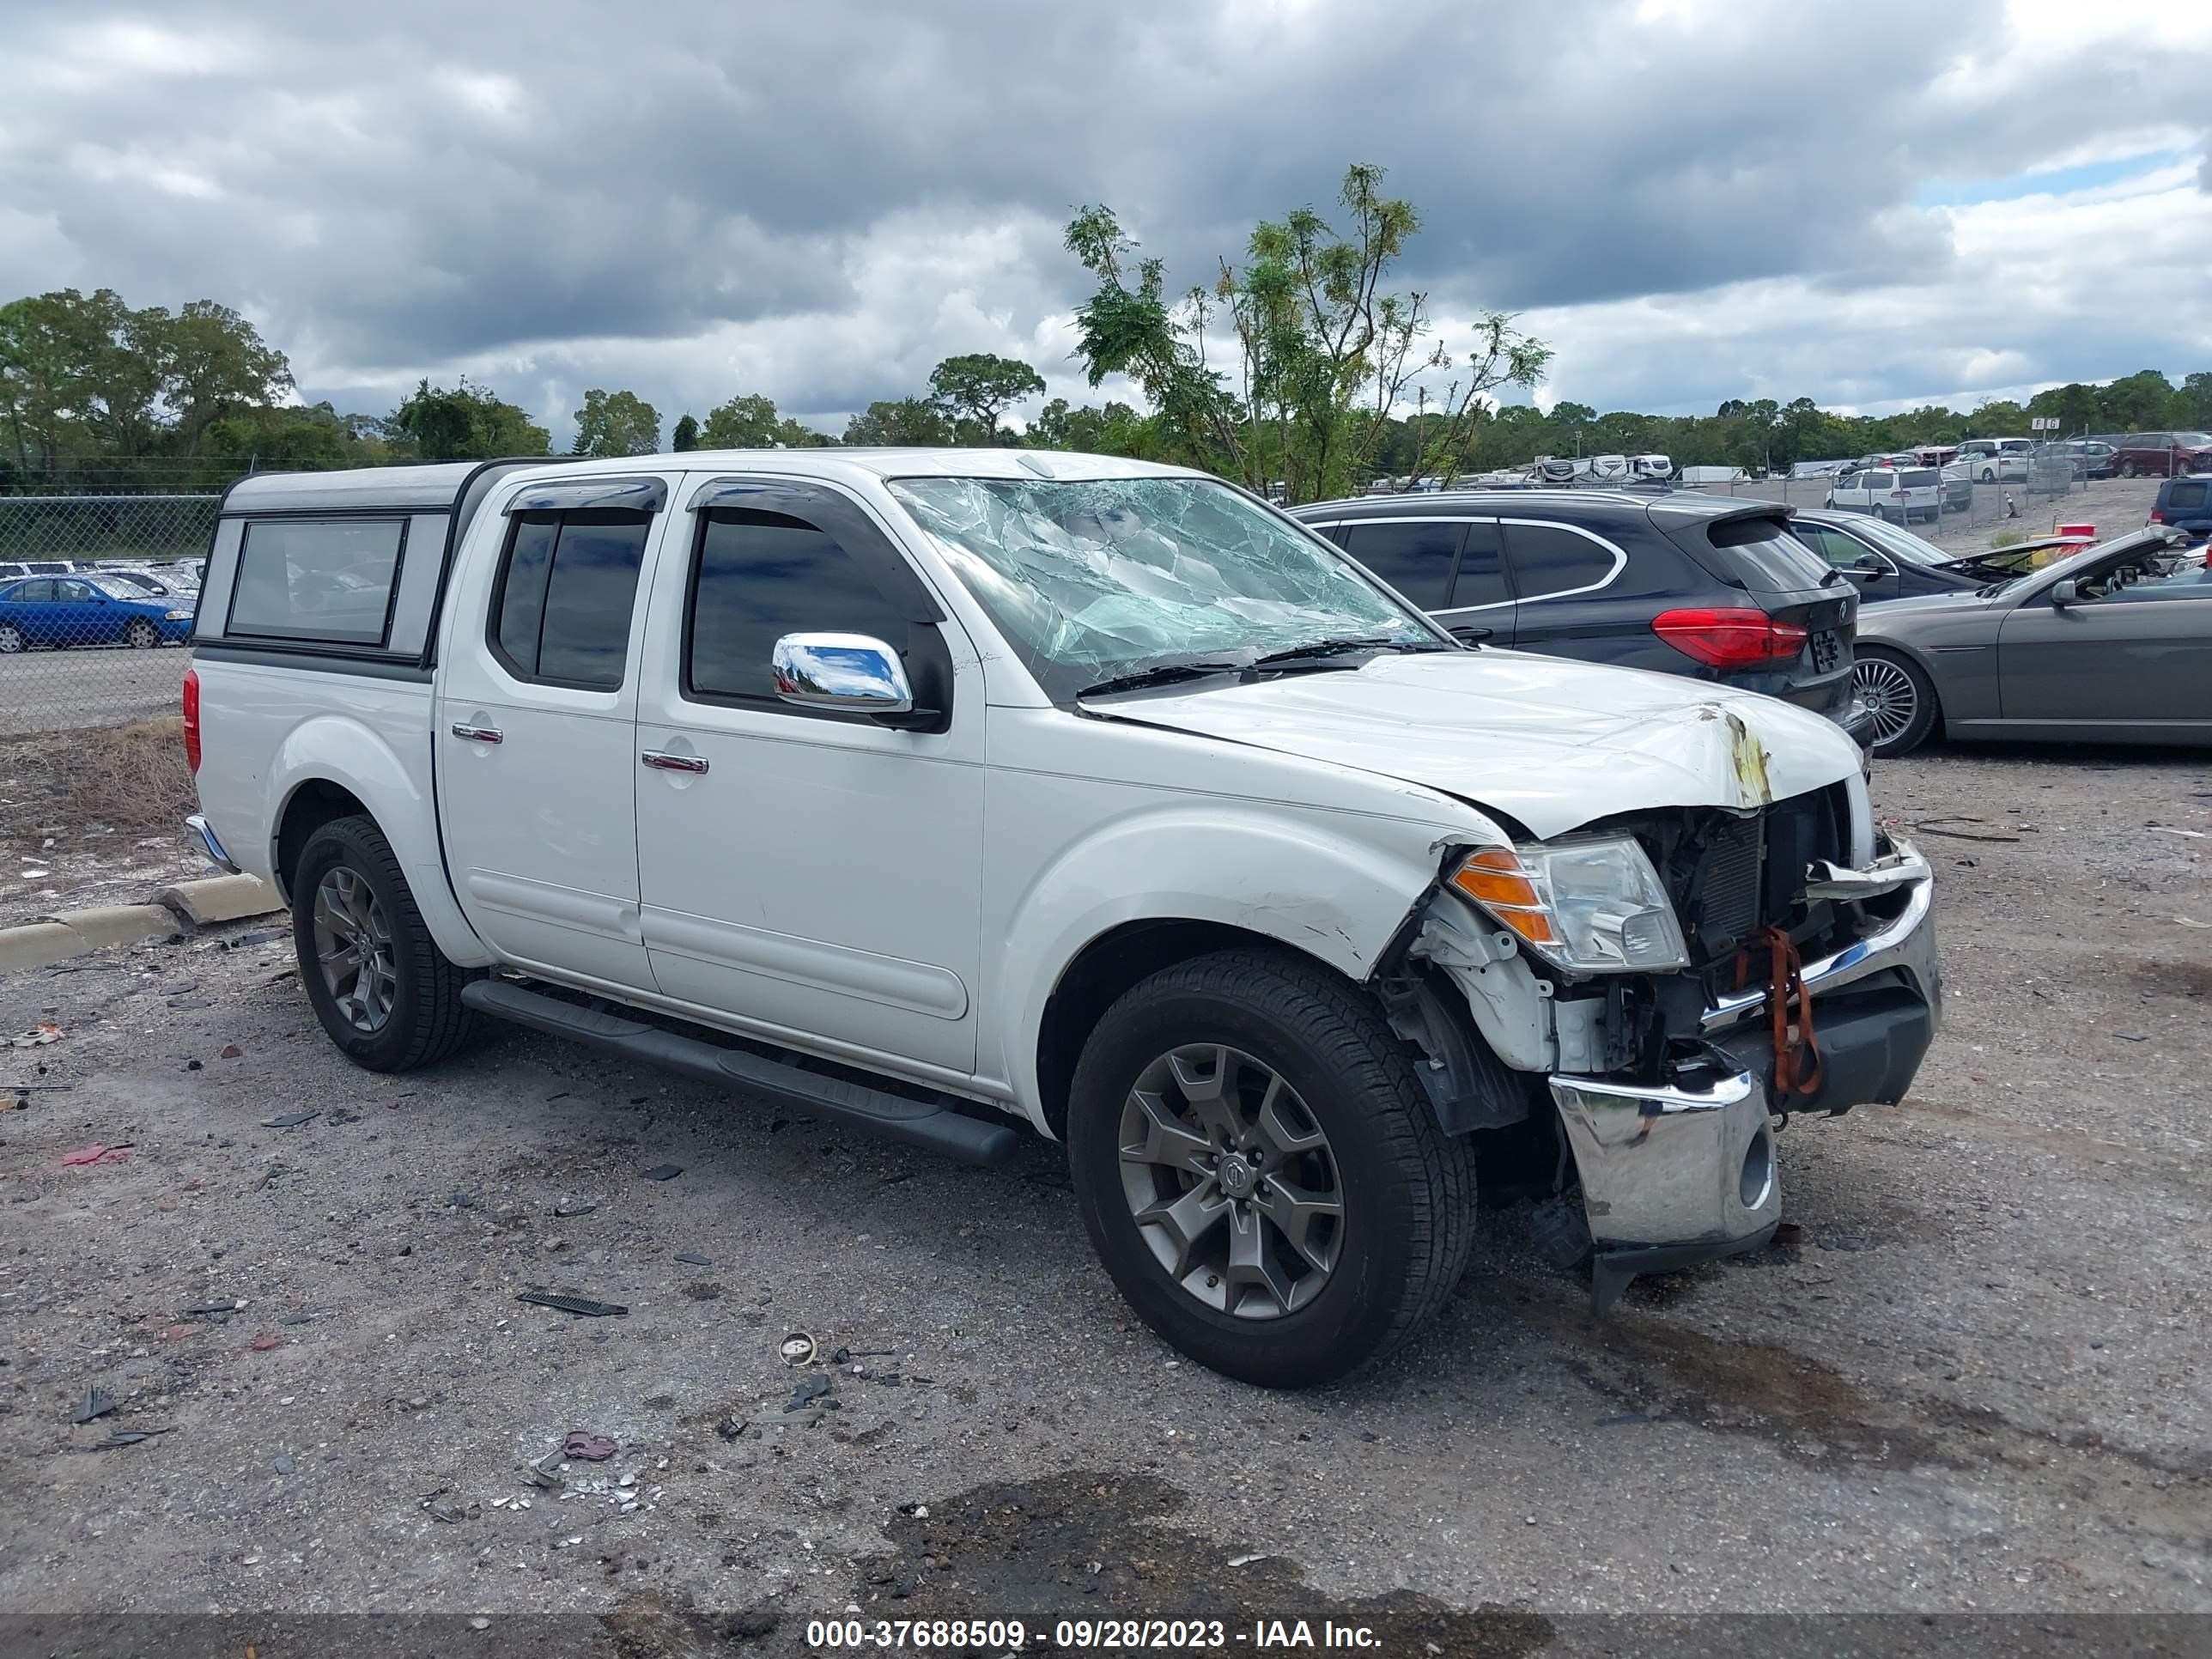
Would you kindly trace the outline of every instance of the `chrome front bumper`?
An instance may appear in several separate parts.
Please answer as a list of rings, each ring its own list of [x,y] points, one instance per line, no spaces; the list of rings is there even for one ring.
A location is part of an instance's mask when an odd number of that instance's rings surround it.
[[[1703,1013],[1700,1030],[1728,1062],[1696,1081],[1644,1086],[1598,1077],[1554,1075],[1548,1081],[1583,1186],[1585,1213],[1598,1254],[1598,1297],[1602,1306],[1638,1271],[1656,1271],[1760,1245],[1781,1217],[1781,1190],[1770,1124],[1771,1054],[1766,1047],[1766,988],[1722,998]],[[1859,940],[1802,969],[1817,1012],[1825,996],[1882,975],[1888,977],[1842,1004],[1832,1051],[1822,1030],[1824,1060],[1840,1093],[1817,1097],[1814,1109],[1830,1110],[1902,1096],[1940,1017],[1941,988],[1932,922],[1932,881],[1927,863],[1907,843],[1899,842],[1862,871],[1827,871],[1825,884],[1885,911]]]

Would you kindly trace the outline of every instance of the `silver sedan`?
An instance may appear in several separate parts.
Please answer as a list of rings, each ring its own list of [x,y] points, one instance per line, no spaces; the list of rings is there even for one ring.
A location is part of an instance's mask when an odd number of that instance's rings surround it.
[[[2212,745],[2212,574],[2204,549],[2185,550],[2185,537],[2166,526],[2151,526],[2039,568],[1967,592],[1903,599],[1866,605],[1860,611],[1854,671],[1856,694],[1869,713],[1876,756],[1900,756],[1921,745],[1936,728],[1958,738]]]

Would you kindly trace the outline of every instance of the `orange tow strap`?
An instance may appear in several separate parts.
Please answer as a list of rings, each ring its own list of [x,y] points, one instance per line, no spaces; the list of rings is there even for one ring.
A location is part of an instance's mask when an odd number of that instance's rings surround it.
[[[1803,980],[1801,954],[1785,929],[1771,926],[1766,931],[1771,967],[1770,1004],[1777,1088],[1793,1094],[1809,1097],[1817,1091],[1822,1081],[1823,1066],[1814,1028],[1811,994]],[[1792,1030],[1788,1003],[1793,994],[1798,1006],[1796,1029]]]

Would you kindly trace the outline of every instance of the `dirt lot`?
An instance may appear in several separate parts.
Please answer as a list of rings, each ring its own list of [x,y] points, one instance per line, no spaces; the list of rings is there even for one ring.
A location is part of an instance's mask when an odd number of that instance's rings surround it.
[[[0,1054],[27,1104],[0,1115],[0,1608],[231,1613],[219,1651],[285,1652],[275,1611],[570,1615],[575,1624],[453,1626],[421,1651],[484,1651],[538,1631],[554,1652],[804,1652],[809,1618],[1191,1616],[1364,1622],[1403,1653],[1595,1651],[1609,1642],[1577,1615],[1727,1611],[2041,1613],[1984,1630],[1989,1647],[2018,1653],[2063,1614],[2212,1612],[2212,1375],[2205,1362],[2212,963],[2212,775],[2200,757],[1948,750],[1879,769],[1876,799],[1937,861],[1949,1024],[1905,1105],[1791,1125],[1780,1140],[1796,1243],[1636,1287],[1613,1318],[1592,1319],[1583,1284],[1540,1264],[1500,1213],[1448,1312],[1411,1351],[1344,1387],[1268,1396],[1180,1363],[1124,1312],[1088,1254],[1053,1149],[1037,1144],[1009,1171],[961,1169],[528,1036],[501,1035],[437,1071],[392,1080],[349,1070],[319,1036],[291,975],[288,934],[264,926],[0,980],[0,1031],[54,1021],[59,1042]],[[627,1316],[583,1319],[517,1304],[534,1286],[626,1304]],[[526,1470],[575,1431],[617,1443],[605,1462],[556,1458],[542,1486]],[[800,1330],[837,1364],[787,1367],[777,1345]],[[128,1144],[122,1160],[65,1168],[69,1152]],[[89,1389],[114,1409],[74,1425]]]
[[[95,731],[0,739],[0,927],[14,926],[70,908],[145,902],[160,886],[216,872],[204,854],[191,844],[181,821],[198,804],[182,750],[181,717],[161,716]]]

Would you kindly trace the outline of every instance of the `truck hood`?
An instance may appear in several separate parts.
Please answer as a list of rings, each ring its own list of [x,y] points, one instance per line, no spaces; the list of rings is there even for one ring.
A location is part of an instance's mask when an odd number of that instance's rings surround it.
[[[1084,705],[1090,714],[1315,758],[1425,786],[1513,817],[1539,838],[1550,838],[1601,817],[1645,808],[1711,805],[1747,809],[1830,785],[1860,770],[1857,745],[1832,722],[1774,699],[1682,678],[1489,648],[1474,652],[1377,657],[1358,670],[1287,675],[1248,684],[1227,682],[1164,695],[1120,697]]]

